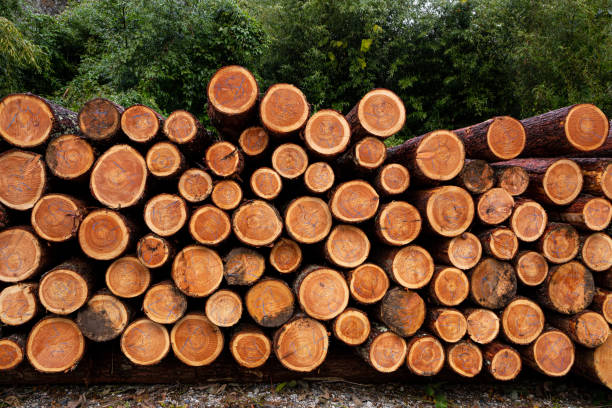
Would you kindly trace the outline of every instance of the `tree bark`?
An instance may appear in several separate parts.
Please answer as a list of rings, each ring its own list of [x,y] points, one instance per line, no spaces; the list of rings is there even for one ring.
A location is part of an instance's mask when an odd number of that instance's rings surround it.
[[[597,196],[602,196],[603,195],[612,200],[612,159],[608,158],[576,158],[571,160],[573,160],[581,167],[584,181],[583,192],[585,192]],[[610,146],[608,157],[612,156],[612,132],[608,138]]]
[[[550,219],[554,221],[567,223],[583,231],[600,231],[604,230],[609,226],[612,219],[612,204],[606,199],[602,197],[596,197],[588,195],[581,195],[568,206],[556,211],[550,212]]]
[[[376,317],[390,329],[402,337],[409,337],[416,333],[424,323],[426,315],[426,308],[425,303],[421,297],[415,292],[404,288],[395,287],[387,291],[376,311]]]
[[[485,258],[473,269],[469,272],[470,282],[470,294],[472,301],[483,307],[493,309],[500,309],[504,307],[515,297],[517,288],[516,274],[511,264],[499,261],[493,258]]]
[[[482,194],[491,189],[495,184],[496,181],[494,169],[484,160],[480,160],[466,159],[463,168],[459,174],[454,180],[454,184],[455,184],[465,189],[474,194]]]

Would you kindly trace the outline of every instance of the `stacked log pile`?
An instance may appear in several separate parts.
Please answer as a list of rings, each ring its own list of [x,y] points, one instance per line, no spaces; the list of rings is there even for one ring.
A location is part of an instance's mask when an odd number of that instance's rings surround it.
[[[332,360],[337,350],[352,349],[356,358],[379,372],[432,376],[444,372],[466,377],[488,375],[498,380],[514,380],[525,365],[550,376],[562,376],[573,370],[612,388],[612,228],[612,134],[607,116],[592,104],[578,104],[519,121],[504,115],[457,131],[436,130],[387,149],[383,140],[401,131],[407,115],[402,101],[388,89],[375,89],[365,95],[347,115],[326,108],[313,114],[304,93],[290,84],[274,84],[262,95],[253,74],[239,66],[220,68],[208,85],[208,115],[216,131],[208,131],[192,113],[178,109],[165,118],[146,105],[123,107],[101,97],[87,102],[77,114],[33,94],[10,94],[0,101],[0,283],[0,370],[26,371],[26,363],[41,373],[66,373],[74,369],[90,347],[100,350],[98,343],[114,343],[131,366],[150,366],[175,357],[182,364],[195,367],[213,365],[225,349],[240,367],[265,371],[279,365],[296,372],[312,372]]]

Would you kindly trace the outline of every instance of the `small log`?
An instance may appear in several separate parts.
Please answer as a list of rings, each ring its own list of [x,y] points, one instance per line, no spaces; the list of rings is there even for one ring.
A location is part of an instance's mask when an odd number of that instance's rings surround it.
[[[524,297],[517,297],[508,304],[501,315],[502,333],[507,340],[515,344],[524,345],[530,344],[540,335],[544,328],[545,318],[543,311],[538,304]]]
[[[483,356],[479,347],[468,340],[464,340],[457,343],[452,344],[447,347],[446,354],[446,361],[449,368],[454,372],[463,377],[471,378],[479,374],[482,369],[483,363]]]
[[[580,247],[580,237],[575,228],[568,224],[558,223],[549,223],[544,232],[538,241],[538,250],[549,261],[553,263],[559,264],[567,262],[573,259],[578,254]]]
[[[612,336],[608,336],[607,341],[602,345],[594,349],[582,348],[577,348],[575,356],[575,363],[573,367],[574,371],[591,380],[602,384],[609,388],[612,388]]]
[[[285,143],[277,147],[272,154],[272,166],[277,173],[284,178],[291,180],[299,177],[305,172],[308,166],[308,156],[305,150],[299,145],[291,143]]]
[[[494,312],[488,309],[480,308],[468,308],[463,311],[467,324],[467,333],[470,339],[474,342],[481,345],[491,343],[498,336],[500,328],[500,319]]]
[[[107,288],[116,296],[123,298],[134,298],[143,294],[147,289],[151,281],[151,275],[149,270],[144,264],[139,261],[140,257],[136,258],[132,256],[128,256],[117,259],[106,269],[105,280]]]
[[[304,174],[304,184],[309,192],[316,194],[320,194],[326,192],[333,186],[335,179],[334,171],[330,165],[324,162],[315,162],[308,166]]]
[[[530,179],[529,175],[526,170],[519,166],[505,166],[499,167],[494,164],[491,165],[495,172],[495,176],[497,180],[497,186],[504,189],[513,196],[518,196],[524,194],[529,185]]]
[[[483,307],[491,309],[500,309],[504,307],[515,297],[517,289],[517,282],[515,272],[511,264],[499,261],[493,258],[484,258],[476,267],[470,271],[470,298],[477,304]]]
[[[232,291],[228,290],[218,290],[209,297],[206,302],[205,309],[206,316],[210,321],[213,324],[220,327],[230,327],[236,325],[242,316],[242,301],[239,295]]]
[[[11,94],[4,97],[0,102],[0,136],[10,144],[20,148],[36,148],[55,136],[68,133],[74,133],[78,131],[77,120],[77,114],[55,103],[36,95],[26,93],[24,94]]]
[[[328,334],[324,325],[316,320],[298,314],[294,319],[286,323],[275,332],[273,340],[273,349],[277,359],[285,367],[293,371],[304,372],[311,372],[321,365],[325,359],[327,355],[329,344]]]
[[[271,354],[272,346],[271,340],[268,337],[262,330],[252,325],[241,325],[232,335],[229,346],[230,351],[235,360],[240,366],[251,369],[260,367],[265,364]]]
[[[138,260],[144,267],[153,269],[162,267],[168,263],[173,256],[174,249],[167,240],[154,234],[150,233],[142,237],[137,244],[137,252]]]
[[[448,308],[433,308],[428,311],[427,326],[432,332],[434,334],[442,340],[448,343],[455,343],[462,339],[467,331],[467,324],[466,319],[462,313],[457,310]]]
[[[343,222],[350,223],[356,223],[364,221],[374,217],[378,209],[379,203],[379,195],[369,183],[363,180],[353,180],[341,184],[336,187],[331,194],[331,198],[329,203],[329,207],[334,217]]]
[[[124,216],[117,212],[106,209],[98,209],[90,212],[83,220],[79,228],[78,237],[80,247],[87,256],[99,260],[111,260],[116,258],[123,254],[134,238],[134,232],[132,227]]]
[[[245,297],[245,305],[249,314],[258,325],[265,327],[279,327],[289,320],[293,314],[294,310],[294,297],[293,293],[287,284],[283,281],[279,279],[269,278],[264,278],[251,287],[248,291]]]
[[[357,142],[346,152],[335,161],[336,167],[342,170],[339,174],[362,174],[368,174],[382,165],[386,158],[386,146],[380,139],[373,137],[366,137]]]
[[[283,229],[283,222],[277,210],[270,204],[260,200],[254,200],[242,204],[234,212],[232,216],[232,229],[237,238],[243,243],[247,245],[257,247],[270,245],[279,237]]]
[[[501,188],[491,188],[483,194],[479,196],[476,207],[476,214],[481,222],[486,225],[494,225],[501,224],[509,218],[512,212],[515,202],[512,196],[505,190]]]
[[[480,260],[482,255],[482,246],[479,239],[473,234],[465,231],[464,233],[452,238],[437,239],[432,244],[432,255],[435,260],[444,264],[451,265],[462,270],[467,270],[475,267]]]
[[[273,169],[266,167],[261,167],[253,172],[250,179],[250,185],[251,189],[256,196],[265,200],[272,200],[279,196],[282,189],[282,180],[279,174]]]
[[[360,139],[367,136],[377,137],[384,139],[389,137],[399,132],[404,125],[406,118],[406,114],[404,105],[401,99],[394,93],[387,89],[378,88],[370,91],[356,104],[346,116],[346,119],[350,126],[352,135],[354,139]]]
[[[25,357],[25,350],[26,336],[22,334],[14,334],[0,339],[0,371],[6,371],[14,369],[19,366]]]
[[[186,165],[186,159],[176,145],[168,142],[159,142],[155,144],[148,150],[145,158],[148,169],[153,176],[162,179],[172,179],[177,178],[184,172]]]
[[[446,306],[456,306],[463,302],[469,295],[469,281],[464,272],[454,267],[440,266],[436,266],[434,274],[429,285],[429,296],[431,301],[436,304]]]
[[[172,278],[178,288],[188,296],[195,297],[204,297],[209,295],[215,291],[219,286],[223,278],[223,263],[217,252],[210,248],[197,245],[190,245],[181,250],[174,259],[171,272]]]
[[[589,348],[595,348],[605,343],[610,333],[610,329],[608,323],[601,314],[589,310],[585,310],[574,315],[568,316],[561,315],[554,313],[547,314],[547,322],[554,327],[562,331],[570,337],[576,343]]]
[[[37,297],[38,283],[18,283],[13,285],[5,287],[0,293],[0,321],[4,324],[10,326],[16,326],[24,324],[31,321],[40,311],[40,306]]]
[[[362,304],[372,304],[377,302],[383,298],[389,287],[389,279],[383,269],[376,265],[371,263],[365,263],[346,273],[346,278],[351,295],[354,300]]]
[[[588,235],[589,236],[583,239],[582,247],[579,254],[579,259],[591,270],[595,272],[602,272],[612,268],[612,238],[607,234],[599,232]]]
[[[429,230],[445,237],[453,237],[464,233],[471,224],[474,217],[474,203],[472,198],[468,192],[460,187],[452,186],[443,186],[428,190],[416,191],[412,193],[412,203],[419,211],[426,222],[425,224]]]
[[[63,194],[49,194],[42,197],[36,204],[32,210],[31,217],[31,224],[33,228],[40,237],[46,240],[54,242],[61,242],[66,241],[76,236],[78,231],[79,226],[87,211],[84,203],[70,196]]]
[[[544,282],[538,290],[538,302],[543,306],[557,312],[565,314],[574,314],[583,310],[589,306],[593,298],[594,292],[594,282],[592,273],[583,265],[575,260],[567,263],[551,267],[549,274]]]
[[[453,131],[461,138],[466,147],[466,157],[491,161],[507,160],[515,158],[522,153],[525,146],[526,138],[526,132],[521,122],[509,116],[498,116],[481,123]]]
[[[360,345],[366,341],[369,335],[371,327],[367,314],[355,308],[347,308],[339,315],[334,319],[332,326],[332,332],[337,339],[350,346],[356,346]]]
[[[509,381],[515,379],[522,369],[522,363],[521,356],[517,350],[505,344],[498,342],[487,344],[483,349],[483,355],[486,369],[495,380],[502,381]]]
[[[330,268],[315,266],[309,266],[298,274],[293,284],[293,289],[295,293],[299,304],[302,310],[308,315],[318,320],[330,320],[336,317],[346,309],[349,299],[349,291],[347,283],[342,274]]]
[[[332,216],[328,206],[321,198],[304,196],[295,199],[290,202],[284,214],[285,228],[290,237],[300,243],[311,244],[319,242],[325,239],[330,233],[332,225]],[[344,239],[337,235],[336,239]]]
[[[145,318],[141,318],[131,323],[124,331],[120,340],[120,348],[122,352],[133,364],[145,366],[157,364],[167,355],[170,349],[170,340],[167,329],[162,325]]]
[[[482,194],[494,187],[496,179],[494,170],[485,160],[466,160],[464,164],[463,168],[459,174],[455,179],[455,184],[465,189],[474,194]]]
[[[598,313],[602,315],[606,321],[610,324],[612,324],[612,291],[596,287],[595,290],[593,300],[591,305],[591,309]]]
[[[26,347],[26,355],[31,365],[38,371],[45,373],[65,373],[74,369],[77,365],[83,356],[85,351],[85,339],[76,323],[69,319],[61,317],[45,317],[33,326],[28,337]]]
[[[121,116],[125,109],[121,106],[107,99],[101,98],[96,98],[85,102],[78,115],[79,128],[86,137],[94,142],[104,144],[110,144],[118,139],[121,132]]]
[[[559,211],[550,213],[551,220],[568,223],[578,229],[585,231],[600,231],[604,230],[609,226],[612,219],[612,204],[606,198],[584,195],[579,197],[570,205]]]
[[[408,244],[418,237],[421,230],[422,220],[418,210],[406,201],[393,201],[381,206],[376,216],[374,222],[375,233],[382,243],[387,245],[402,246]]]
[[[271,86],[266,92],[259,106],[259,115],[262,124],[269,134],[278,138],[287,138],[292,135],[299,133],[305,126],[310,112],[310,108],[305,96],[298,88],[292,85],[279,83]]]
[[[355,268],[364,262],[369,255],[371,246],[367,235],[360,229],[354,226],[348,225],[337,225],[331,231],[325,242],[324,248],[325,258],[334,265],[345,268]]]
[[[281,238],[276,241],[269,254],[269,264],[278,272],[283,274],[295,272],[301,264],[302,260],[302,252],[300,246],[294,241],[287,238]]]
[[[18,282],[35,277],[46,265],[49,259],[47,246],[43,244],[29,227],[11,227],[0,232],[0,282]]]
[[[435,337],[425,333],[418,333],[408,341],[407,348],[406,365],[410,372],[419,376],[436,376],[444,366],[445,358],[445,350],[439,340]]]
[[[573,343],[567,335],[556,329],[550,328],[546,328],[542,334],[532,343],[521,350],[522,357],[523,361],[532,368],[548,376],[555,377],[560,377],[566,375],[573,366],[575,358],[575,351]]]
[[[308,119],[302,136],[305,146],[317,156],[328,158],[334,157],[346,150],[349,144],[351,137],[351,133],[349,125],[345,118],[339,112],[329,109],[322,109],[317,112]]]
[[[376,313],[376,317],[394,332],[403,337],[408,337],[414,335],[421,327],[425,321],[426,313],[426,309],[425,302],[416,292],[402,288],[396,287],[389,290],[385,295],[379,305]]]
[[[515,259],[514,264],[518,280],[522,284],[526,286],[532,287],[540,285],[547,278],[549,267],[545,257],[541,253],[534,251],[521,251]]]
[[[120,121],[122,131],[131,141],[143,144],[153,141],[158,134],[160,134],[163,126],[164,118],[150,107],[141,104],[137,104],[129,107],[122,113]]]
[[[198,203],[207,199],[211,194],[213,187],[213,182],[211,176],[203,170],[195,168],[191,168],[183,173],[179,179],[178,190],[180,195],[187,201],[191,203]]]
[[[109,341],[120,336],[127,326],[131,317],[131,310],[119,299],[104,291],[94,295],[83,308],[79,310],[76,321],[83,335],[92,341],[101,342]]]
[[[70,259],[47,272],[41,277],[38,290],[38,296],[41,303],[45,308],[49,312],[60,315],[67,315],[74,312],[83,306],[93,293],[94,279],[93,271],[90,265],[82,259]]]
[[[147,291],[142,302],[142,309],[147,317],[156,323],[165,324],[172,324],[179,320],[185,313],[187,309],[187,299],[185,295],[179,291],[175,285],[170,281],[164,281],[150,287]]]
[[[511,229],[504,227],[497,227],[482,232],[478,235],[484,250],[485,254],[489,255],[501,260],[511,260],[517,254],[519,245],[517,237]]]
[[[525,242],[533,242],[540,238],[544,232],[548,221],[548,214],[540,204],[532,200],[519,198],[515,201],[514,210],[510,222],[510,227],[518,239]]]
[[[427,250],[419,246],[413,245],[400,248],[391,248],[378,250],[375,256],[376,260],[392,281],[408,289],[418,289],[427,285],[430,281],[434,273],[434,264],[433,259]]]
[[[248,157],[253,157],[253,158],[261,156],[263,152],[267,149],[269,142],[269,137],[265,130],[261,127],[257,126],[255,127],[250,127],[244,130],[241,134],[238,141],[239,146],[243,153]]]
[[[612,159],[590,158],[575,158],[574,160],[581,168],[584,180],[583,192],[598,196],[604,196],[611,200],[612,200]],[[612,137],[607,138],[612,142]]]
[[[236,208],[241,204],[243,197],[243,192],[241,186],[236,182],[232,180],[221,180],[215,184],[211,195],[211,199],[215,205],[223,210],[232,210]]]
[[[381,196],[388,196],[402,194],[407,190],[410,184],[410,175],[408,169],[403,165],[396,163],[389,163],[379,168],[374,182],[374,186]]]
[[[527,137],[524,151],[524,155],[549,156],[552,148],[556,154],[571,154],[575,152],[586,152],[596,150],[604,143],[609,131],[608,119],[604,113],[593,104],[577,104],[552,111],[520,121],[525,129]]]
[[[229,177],[240,174],[244,166],[244,159],[242,154],[236,146],[226,141],[220,141],[211,145],[206,151],[204,159],[207,167],[213,174],[219,177]]]
[[[186,223],[188,216],[188,210],[185,201],[178,195],[162,193],[151,198],[147,202],[144,208],[144,219],[145,223],[150,230],[156,234],[165,237],[175,235]]]
[[[164,133],[170,141],[180,146],[182,152],[192,157],[201,158],[201,152],[210,140],[210,136],[194,115],[184,110],[176,110],[171,113],[164,122],[163,129]]]
[[[224,337],[221,330],[207,319],[203,314],[197,313],[189,313],[175,324],[171,330],[170,339],[170,343],[175,356],[182,362],[190,366],[203,366],[208,365],[215,361],[223,349]]]
[[[383,373],[389,373],[397,371],[405,362],[407,353],[407,347],[406,340],[391,331],[382,325],[374,324],[366,341],[363,345],[356,348],[357,353],[372,367],[376,370]]]
[[[22,211],[31,209],[43,194],[47,187],[47,179],[45,165],[41,155],[26,151],[13,149],[0,154],[0,203],[12,209]]]
[[[194,211],[189,221],[188,229],[193,239],[201,244],[213,246],[218,245],[226,240],[230,236],[232,229],[229,216],[223,211],[215,206],[210,204],[205,204]]]
[[[95,156],[94,151],[88,142],[83,138],[77,135],[71,134],[68,134],[57,137],[48,143],[45,155],[45,161],[50,171],[54,176],[64,180],[74,180],[79,181],[85,178],[93,165],[95,160]]]
[[[228,285],[245,285],[249,286],[256,282],[264,274],[265,268],[265,259],[261,253],[249,248],[236,247],[229,252],[224,259],[224,273],[225,279]]]

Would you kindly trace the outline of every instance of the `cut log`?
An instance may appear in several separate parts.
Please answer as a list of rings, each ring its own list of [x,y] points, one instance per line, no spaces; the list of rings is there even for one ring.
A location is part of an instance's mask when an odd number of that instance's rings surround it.
[[[48,247],[41,242],[30,228],[26,227],[11,227],[0,232],[0,282],[18,282],[35,277],[48,263]]]
[[[606,196],[607,198],[612,200],[612,159],[588,158],[578,158],[573,160],[581,167],[584,180],[583,191],[584,192],[598,196]],[[612,136],[608,139],[612,141]]]
[[[434,274],[429,285],[429,297],[435,304],[447,306],[456,306],[463,302],[469,295],[469,281],[464,272],[454,267],[440,266],[436,266]]]
[[[374,217],[378,209],[379,203],[379,196],[373,187],[365,181],[361,180],[352,180],[339,185],[332,191],[329,207],[334,217],[343,222],[350,223],[356,223],[364,221]]]
[[[444,264],[448,264],[463,270],[467,270],[475,267],[480,260],[482,255],[482,246],[478,237],[471,233],[467,232],[452,238],[438,239],[432,243],[432,255],[435,260]]]
[[[289,320],[293,314],[294,308],[294,297],[293,293],[287,284],[280,279],[264,278],[249,289],[245,297],[245,305],[249,314],[258,325],[265,327],[279,327]]]
[[[240,241],[247,245],[256,247],[267,246],[274,242],[280,235],[283,229],[283,222],[278,212],[272,205],[260,200],[254,200],[242,204],[233,212],[231,225],[233,232]]]
[[[85,349],[85,340],[79,328],[76,323],[69,319],[60,317],[48,317],[39,321],[31,330],[27,341],[26,352],[30,364],[37,370],[44,373],[64,373],[70,371],[75,368],[83,356]]]
[[[375,218],[375,231],[378,238],[386,245],[402,246],[408,244],[418,237],[421,230],[422,221],[418,210],[410,204],[404,201],[393,201],[381,206]]]
[[[181,146],[181,151],[193,157],[201,158],[201,152],[204,148],[211,138],[200,123],[195,116],[188,112],[183,110],[176,110],[171,113],[165,121],[163,127],[163,131],[169,140],[174,143]]]
[[[43,194],[47,186],[47,179],[45,165],[41,155],[26,151],[13,149],[0,154],[0,203],[12,209],[23,211],[31,209]]]
[[[167,264],[173,256],[174,249],[167,240],[154,234],[150,233],[142,237],[137,244],[137,255],[140,263],[147,268],[159,268]]]
[[[141,104],[137,104],[129,107],[122,113],[120,121],[122,132],[132,141],[138,143],[150,143],[160,133],[163,126],[164,118],[158,113],[151,108]]]
[[[337,339],[350,346],[356,346],[360,345],[366,341],[369,335],[371,327],[367,314],[355,308],[347,308],[339,315],[334,319],[332,327],[332,332]]]
[[[267,361],[271,353],[272,348],[272,344],[270,340],[262,330],[252,325],[241,325],[233,334],[230,341],[229,348],[232,355],[238,364],[243,367],[251,369],[260,367]]]
[[[398,133],[404,125],[406,117],[405,107],[401,99],[394,93],[390,90],[379,88],[370,91],[356,104],[346,116],[346,119],[350,126],[354,139],[360,139],[367,136],[372,136],[384,139]]]
[[[467,324],[467,334],[472,341],[478,344],[489,344],[498,336],[500,328],[500,319],[494,312],[488,309],[478,308],[468,308],[463,311]]]
[[[594,349],[580,348],[576,350],[574,370],[581,375],[591,380],[602,384],[609,388],[612,388],[612,336],[609,336],[607,341],[602,345]]]
[[[500,224],[508,219],[512,213],[513,208],[515,203],[513,197],[505,190],[501,188],[491,188],[483,194],[479,196],[476,208],[476,212],[479,220],[486,225],[493,225]]]
[[[15,334],[0,339],[0,371],[5,371],[14,369],[19,366],[25,357],[25,350],[26,336],[21,334]]]
[[[273,85],[268,89],[260,103],[259,112],[261,123],[268,133],[276,137],[285,138],[291,135],[299,133],[301,129],[305,126],[310,112],[310,108],[305,96],[298,88],[292,85],[283,83]]]
[[[279,362],[285,367],[293,371],[306,372],[311,372],[320,366],[326,358],[329,345],[329,341],[328,334],[324,325],[313,319],[298,314],[295,318],[285,324],[275,332],[273,342],[273,350]]]
[[[591,306],[590,306],[595,312],[600,313],[609,324],[612,324],[612,291],[600,288],[595,288],[593,300]]]
[[[239,295],[232,291],[228,290],[219,290],[209,297],[206,302],[205,309],[206,317],[215,325],[221,327],[230,327],[236,325],[242,316],[242,301]]]
[[[515,259],[514,264],[518,280],[523,285],[532,287],[540,285],[547,278],[549,266],[543,255],[535,251],[521,251]]]
[[[272,200],[279,196],[282,189],[282,180],[279,174],[273,169],[266,167],[261,167],[253,172],[250,179],[250,187],[254,194],[259,197],[266,200]]]
[[[40,312],[40,308],[37,297],[38,283],[18,283],[4,288],[0,293],[0,321],[4,324],[10,326],[17,326],[29,322]]]
[[[362,304],[372,304],[377,302],[383,298],[389,287],[389,279],[383,269],[376,265],[371,263],[365,263],[348,272],[346,276],[350,293],[354,300]]]
[[[510,222],[510,226],[518,239],[525,242],[533,242],[540,238],[544,232],[548,221],[548,217],[547,213],[541,205],[535,201],[527,199],[518,198],[515,202],[514,209]]]
[[[396,283],[408,289],[418,289],[427,285],[430,281],[434,273],[434,262],[429,252],[420,246],[412,245],[400,248],[379,249],[375,256],[378,263],[392,280]]]
[[[416,375],[423,376],[434,376],[438,374],[444,365],[445,359],[445,353],[444,348],[437,338],[428,334],[422,333],[417,333],[413,338],[408,341],[407,348],[406,365],[410,372]]]
[[[530,179],[529,175],[526,170],[519,166],[505,166],[499,167],[494,164],[491,167],[495,170],[497,182],[497,186],[504,189],[514,196],[522,195],[527,189],[529,185]]]
[[[106,151],[96,162],[91,173],[90,188],[92,195],[102,204],[113,209],[125,208],[137,204],[144,196],[147,179],[148,170],[144,159],[136,150],[127,145],[115,145]]]
[[[145,160],[149,171],[155,177],[163,179],[168,179],[177,178],[184,172],[186,165],[186,160],[176,145],[168,142],[160,142],[153,145],[147,152]]]
[[[485,160],[466,160],[464,164],[463,168],[455,180],[456,184],[474,194],[481,194],[491,189],[495,184],[495,173],[492,167]]]
[[[224,341],[224,337],[220,329],[209,321],[204,315],[197,313],[189,313],[173,326],[170,336],[170,342],[174,353],[177,358],[184,363],[190,366],[203,366],[208,365],[215,361],[223,349]]]
[[[538,241],[538,249],[547,260],[553,263],[559,264],[567,262],[571,260],[578,254],[580,247],[580,237],[575,228],[568,224],[558,223],[549,223],[546,228],[543,234]]]
[[[526,138],[526,132],[521,122],[509,116],[498,116],[481,123],[453,131],[461,138],[466,147],[466,157],[491,161],[507,160],[515,158],[522,153],[525,146]]]
[[[58,178],[65,180],[79,180],[84,179],[94,163],[95,159],[94,151],[88,142],[83,138],[77,135],[71,134],[65,134],[54,139],[48,144],[45,155],[45,161],[51,173]]]
[[[360,140],[356,143],[346,152],[335,161],[336,166],[343,171],[338,174],[367,174],[380,167],[386,159],[386,146],[380,139],[373,137],[367,137]]]
[[[248,126],[255,118],[259,89],[256,79],[250,71],[240,66],[234,65],[223,67],[215,73],[208,84],[207,90],[208,104],[208,115],[212,123],[222,135],[237,138],[242,130]]]
[[[612,219],[612,204],[606,198],[583,195],[578,198],[569,206],[564,208],[560,211],[551,213],[550,215],[552,220],[557,221],[566,222],[579,229],[587,231],[600,231],[604,230],[609,226]]]
[[[317,156],[329,158],[336,156],[346,150],[349,144],[351,137],[351,133],[349,125],[345,118],[339,112],[329,109],[322,109],[311,116],[306,124],[303,134],[304,145]]]
[[[499,261],[493,258],[484,258],[476,267],[470,271],[470,298],[477,304],[483,307],[491,309],[500,309],[504,307],[515,297],[517,289],[517,284],[516,275],[513,267],[508,263]]]
[[[244,162],[243,155],[236,146],[226,141],[220,141],[213,144],[206,150],[205,159],[206,167],[215,175],[219,177],[228,177],[240,174],[244,166]]]
[[[301,264],[302,260],[302,252],[300,246],[294,241],[287,238],[280,238],[274,245],[270,251],[269,260],[270,265],[278,272],[284,274],[293,272],[297,270]]]
[[[544,282],[538,290],[538,300],[540,304],[554,311],[565,314],[574,314],[583,310],[589,306],[593,298],[594,292],[594,281],[591,272],[580,263],[576,261],[572,261],[567,263],[551,267],[549,274]]]
[[[264,128],[256,126],[258,127],[249,127],[242,132],[239,138],[238,143],[243,153],[248,157],[256,157],[261,156],[263,152],[267,149],[269,142],[269,137]]]
[[[284,178],[291,179],[295,179],[302,175],[306,170],[308,166],[308,156],[305,150],[299,145],[291,143],[285,143],[275,149],[272,155],[272,166],[277,173]]]
[[[224,210],[232,210],[238,207],[242,201],[243,197],[243,192],[241,186],[236,182],[232,180],[222,180],[217,182],[212,190],[211,199],[216,206]]]
[[[546,375],[553,377],[560,377],[566,375],[570,370],[574,363],[575,357],[575,351],[573,343],[567,335],[557,329],[547,328],[533,343],[521,350],[522,358],[525,363],[534,369]]]
[[[446,362],[451,370],[463,377],[471,378],[479,374],[482,369],[483,363],[483,356],[480,348],[468,340],[464,340],[447,347],[446,355]]]
[[[264,274],[265,268],[265,259],[261,253],[252,249],[236,247],[231,250],[224,258],[224,273],[225,279],[228,285],[251,285],[257,281]]]
[[[124,302],[106,292],[102,292],[94,295],[87,303],[86,306],[79,310],[76,321],[83,335],[89,339],[98,342],[110,341],[120,336],[127,326],[131,317],[131,312]]]
[[[610,329],[608,324],[601,314],[588,310],[586,310],[571,316],[567,316],[551,313],[547,315],[547,322],[554,327],[562,331],[566,334],[575,342],[585,347],[591,348],[595,348],[605,343],[610,333]]]
[[[410,184],[410,175],[408,169],[403,165],[396,163],[390,163],[379,168],[374,183],[375,187],[380,195],[387,196],[395,195],[404,193],[408,188]]]
[[[62,315],[66,315],[72,313],[82,307],[87,301],[93,293],[94,281],[94,276],[90,265],[83,260],[77,259],[70,259],[47,272],[43,275],[40,281],[38,291],[39,300],[46,310],[52,313]]]
[[[180,251],[173,261],[171,275],[177,287],[188,296],[195,297],[204,297],[209,295],[215,291],[219,286],[223,278],[223,263],[217,252],[212,249],[203,246],[195,245],[190,245]]]
[[[446,237],[453,237],[462,234],[470,225],[474,217],[474,203],[472,198],[468,192],[460,187],[452,186],[444,186],[426,190],[413,192],[412,196],[413,200],[412,202],[426,221],[426,224],[429,230]]]
[[[448,308],[433,308],[428,311],[427,326],[432,332],[434,334],[442,340],[448,343],[456,343],[467,333],[467,324],[466,319],[462,313],[457,310]]]
[[[332,225],[332,215],[326,203],[320,198],[304,196],[297,198],[290,202],[285,212],[285,228],[288,234],[295,240],[300,243],[311,244],[319,242],[326,238],[330,232]],[[337,235],[336,239],[344,239]]]
[[[552,111],[536,116],[521,120],[527,134],[524,155],[549,156],[552,148],[558,154],[570,154],[576,152],[586,152],[596,150],[604,143],[609,131],[608,119],[604,113],[593,104],[577,104]]]
[[[79,228],[78,237],[79,243],[81,248],[86,255],[97,260],[109,260],[117,258],[127,249],[134,237],[134,232],[132,227],[128,223],[125,217],[117,212],[106,209],[97,209],[89,213],[83,220]]]
[[[515,379],[522,369],[522,364],[521,357],[518,351],[509,346],[499,342],[495,342],[485,346],[483,349],[483,353],[485,365],[489,373],[495,380],[502,381],[509,381]]]
[[[32,210],[31,217],[31,224],[33,228],[40,237],[46,240],[54,242],[62,242],[70,239],[76,236],[78,231],[79,226],[86,213],[86,208],[84,203],[70,196],[62,194],[49,194],[42,197],[36,204]]]
[[[325,192],[332,188],[335,180],[335,176],[334,171],[330,165],[324,162],[315,162],[308,166],[304,174],[304,183],[308,191],[315,194],[320,194]]]
[[[165,237],[171,236],[177,233],[186,223],[188,216],[188,210],[185,201],[178,195],[162,193],[151,198],[147,202],[144,208],[144,219],[145,223],[150,230],[156,234]]]
[[[131,256],[127,256],[118,259],[111,264],[106,271],[105,280],[107,288],[116,296],[124,298],[134,298],[143,294],[147,289],[151,281],[151,275],[149,269],[135,257]]]
[[[517,254],[519,245],[517,237],[511,229],[504,227],[498,227],[493,229],[485,230],[478,235],[485,253],[486,254],[501,260],[511,260]]]
[[[601,272],[612,268],[612,238],[607,234],[599,232],[590,235],[585,238],[578,258],[591,270],[595,272]]]
[[[349,291],[347,283],[342,274],[330,268],[315,266],[309,266],[299,273],[294,281],[293,288],[299,304],[304,312],[308,315],[318,320],[330,320],[336,317],[346,309],[349,299]]]
[[[204,245],[216,246],[226,240],[230,235],[232,230],[229,216],[223,211],[211,204],[207,204],[200,207],[194,211],[189,221],[189,231],[194,240]]]
[[[407,345],[404,339],[383,326],[374,324],[366,341],[363,345],[356,348],[358,354],[372,367],[378,371],[384,373],[390,373],[398,370],[405,363],[407,352]]]
[[[9,143],[20,148],[33,148],[41,145],[54,136],[69,133],[74,133],[78,131],[77,120],[77,114],[46,99],[29,93],[8,95],[0,101],[0,136]]]
[[[79,127],[82,133],[89,139],[98,143],[109,144],[116,140],[121,132],[121,116],[125,109],[121,106],[107,99],[101,98],[96,98],[85,102],[78,114]]]
[[[203,170],[195,168],[191,168],[183,173],[179,179],[178,190],[181,196],[187,201],[191,203],[198,203],[206,200],[212,192],[213,186],[213,182],[211,176]]]
[[[386,292],[377,310],[376,317],[394,332],[403,337],[408,337],[414,335],[424,323],[426,315],[426,308],[425,303],[421,297],[415,292],[404,288],[395,287]]]
[[[331,231],[325,242],[324,248],[325,258],[334,265],[345,268],[355,268],[364,262],[369,255],[371,246],[367,236],[361,229],[350,225],[337,225]]]
[[[146,366],[157,364],[166,356],[170,349],[170,340],[167,329],[162,325],[154,322],[146,318],[142,318],[133,322],[126,328],[121,337],[120,342],[120,348],[122,352],[133,364]]]
[[[145,295],[142,304],[142,308],[146,316],[154,322],[162,324],[171,324],[176,322],[185,314],[187,307],[187,299],[185,295],[179,291],[175,285],[169,281],[166,281],[150,286]]]
[[[510,302],[506,307],[501,315],[502,333],[507,340],[515,344],[522,345],[526,345],[531,343],[540,335],[544,328],[545,320],[544,313],[537,303],[523,297],[518,297]]]

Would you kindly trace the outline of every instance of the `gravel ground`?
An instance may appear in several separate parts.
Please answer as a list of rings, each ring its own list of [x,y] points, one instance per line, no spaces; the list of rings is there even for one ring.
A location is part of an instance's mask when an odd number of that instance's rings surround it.
[[[0,391],[0,407],[80,408],[85,407],[244,407],[252,408],[265,407],[431,407],[439,408],[452,407],[531,407],[535,408],[554,407],[612,407],[612,392],[604,388],[579,379],[570,378],[566,381],[537,381],[525,380],[507,384],[441,383],[368,385],[340,382],[308,382],[302,381],[274,384],[235,384],[189,385],[124,385],[20,387],[6,388]]]

